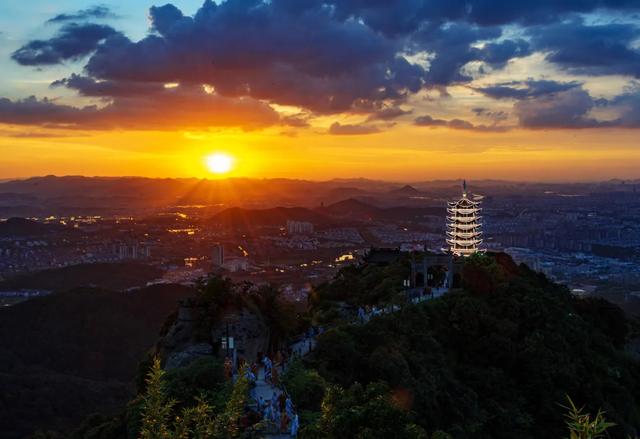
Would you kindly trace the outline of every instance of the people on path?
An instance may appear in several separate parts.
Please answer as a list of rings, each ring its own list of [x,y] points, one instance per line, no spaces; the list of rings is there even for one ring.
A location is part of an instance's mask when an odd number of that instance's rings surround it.
[[[231,379],[233,375],[233,368],[232,361],[230,357],[227,357],[224,362],[224,373],[227,380]]]
[[[298,415],[299,414],[295,413],[292,418],[290,424],[290,436],[294,438],[296,438],[298,434],[299,424],[299,420]]]
[[[289,418],[292,418],[293,414],[293,403],[290,397],[288,396],[285,401],[285,410]]]
[[[282,412],[281,419],[281,421],[279,431],[281,433],[286,433],[288,429],[288,425],[290,420],[288,415],[286,412]]]
[[[276,407],[273,411],[273,418],[272,420],[276,430],[279,434],[280,431],[281,423],[281,414],[280,412]]]

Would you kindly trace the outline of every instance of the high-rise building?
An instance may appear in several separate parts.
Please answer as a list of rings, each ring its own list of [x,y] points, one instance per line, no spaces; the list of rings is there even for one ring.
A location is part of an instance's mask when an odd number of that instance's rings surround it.
[[[449,246],[449,252],[457,256],[468,256],[479,251],[479,247],[482,242],[481,219],[479,215],[481,210],[480,205],[480,201],[472,200],[467,192],[466,181],[464,181],[462,197],[456,201],[448,203],[447,230],[447,243]]]
[[[287,220],[286,227],[287,225],[287,231],[289,235],[304,234],[312,234],[314,230],[313,224],[309,222],[301,221]]]
[[[224,246],[221,244],[215,244],[212,250],[212,255],[211,259],[212,263],[213,266],[218,267],[222,266],[224,263]]]

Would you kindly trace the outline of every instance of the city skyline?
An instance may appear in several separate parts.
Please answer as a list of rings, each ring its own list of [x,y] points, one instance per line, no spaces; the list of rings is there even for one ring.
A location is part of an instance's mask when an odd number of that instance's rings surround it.
[[[465,2],[452,5],[438,0],[423,2],[400,1],[369,4],[355,1],[303,2],[177,1],[167,4],[146,1],[121,3],[65,0],[52,5],[45,1],[21,2],[10,0],[0,5],[0,116],[0,179],[47,175],[75,175],[218,178],[223,177],[330,179],[356,177],[394,181],[415,181],[458,178],[527,181],[590,181],[638,178],[640,110],[640,7],[633,1],[536,2]]]

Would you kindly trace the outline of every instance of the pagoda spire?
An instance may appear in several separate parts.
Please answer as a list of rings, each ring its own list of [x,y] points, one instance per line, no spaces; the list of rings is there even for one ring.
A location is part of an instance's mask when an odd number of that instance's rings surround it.
[[[448,203],[447,215],[447,243],[451,254],[458,256],[468,256],[479,251],[479,247],[482,242],[481,219],[479,215],[481,210],[479,201],[471,200],[468,196],[466,180],[463,180],[462,188],[463,190],[462,196],[459,200]]]

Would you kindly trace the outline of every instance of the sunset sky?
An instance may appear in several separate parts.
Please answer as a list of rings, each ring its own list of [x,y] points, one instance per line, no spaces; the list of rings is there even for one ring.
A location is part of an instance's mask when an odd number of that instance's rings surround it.
[[[135,175],[157,177],[204,177],[229,176],[306,178],[363,177],[402,181],[454,178],[568,181],[640,177],[640,0],[276,0],[176,1],[166,4],[149,1],[1,0],[0,15],[0,179],[41,175]],[[221,154],[233,161],[230,173],[212,174],[210,154]]]

